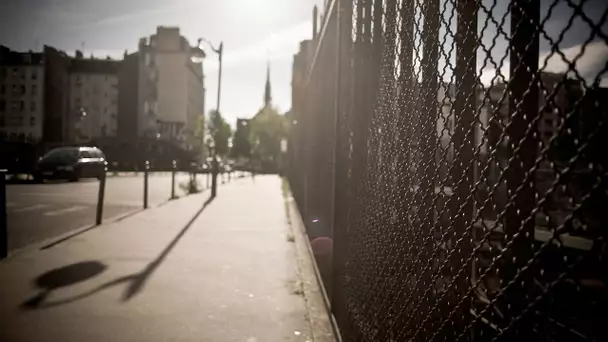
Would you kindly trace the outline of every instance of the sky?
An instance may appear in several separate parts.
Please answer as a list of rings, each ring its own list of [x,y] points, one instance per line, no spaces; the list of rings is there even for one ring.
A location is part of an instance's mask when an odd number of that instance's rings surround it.
[[[324,0],[107,0],[0,0],[0,43],[17,50],[39,50],[44,43],[71,53],[77,49],[85,50],[85,55],[121,57],[124,51],[135,52],[139,38],[154,34],[158,25],[179,26],[183,35],[193,44],[201,36],[217,45],[223,40],[225,50],[223,71],[221,112],[233,126],[237,117],[252,117],[262,106],[267,61],[270,61],[273,102],[282,113],[291,108],[291,69],[293,54],[297,52],[300,40],[312,38],[312,9],[315,4],[322,8]],[[608,46],[604,37],[608,36],[607,0],[541,0],[541,20],[546,19],[545,32],[540,41],[541,66],[547,61],[546,71],[563,72],[568,68],[568,61],[574,61],[583,78],[591,82],[608,63]],[[483,44],[489,48],[495,40],[495,45],[488,59],[483,51],[479,50],[477,64],[486,85],[496,73],[496,68],[507,50],[507,38],[496,28],[507,8],[508,0],[481,0],[484,10],[479,10],[478,29]],[[207,58],[204,63],[207,111],[215,108],[218,68],[216,55],[207,48]],[[440,34],[442,38],[447,26],[455,31],[455,19],[450,17],[452,1],[440,0],[446,10]],[[569,22],[575,7],[582,3],[581,11],[586,16],[577,15]],[[605,22],[597,27],[604,33],[592,35],[591,24],[596,25],[602,22],[602,16]],[[552,41],[563,51],[564,57],[551,52]],[[509,68],[507,58],[499,70],[507,78]],[[449,59],[454,66],[455,51],[449,57],[440,59],[440,68]],[[510,22],[507,15],[503,29],[505,33],[509,32]],[[608,86],[608,76],[601,83]],[[489,9],[495,21],[489,20]],[[590,38],[589,44],[584,44]]]
[[[218,46],[220,41],[224,42],[224,60],[222,74],[221,111],[230,124],[234,125],[237,117],[251,117],[262,107],[267,61],[270,61],[273,104],[283,113],[291,108],[291,68],[293,56],[298,51],[299,41],[312,37],[312,9],[315,4],[322,6],[324,0],[103,0],[0,0],[0,43],[18,51],[40,50],[45,43],[72,54],[77,49],[84,50],[86,56],[104,57],[108,55],[120,59],[125,50],[132,52],[136,51],[139,38],[154,34],[157,26],[177,26],[193,46],[200,36]],[[207,112],[216,106],[218,68],[217,56],[204,44],[207,54],[204,66]]]

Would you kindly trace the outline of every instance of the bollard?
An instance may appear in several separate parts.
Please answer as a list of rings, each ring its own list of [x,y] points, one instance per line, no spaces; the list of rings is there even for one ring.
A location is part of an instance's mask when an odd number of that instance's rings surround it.
[[[175,185],[176,169],[177,167],[176,162],[177,161],[173,160],[173,167],[171,179],[171,198],[174,199],[175,197]]]
[[[148,185],[149,165],[149,161],[146,161],[145,163],[144,174],[144,193],[143,204],[143,208],[146,209],[148,208]]]
[[[218,168],[219,164],[218,166],[217,158],[213,157],[215,158],[212,161],[212,166],[211,193],[211,197],[214,198],[217,196],[217,184]]]
[[[208,171],[206,174],[206,188],[209,189],[210,187],[210,174]]]
[[[0,260],[6,258],[8,255],[8,240],[6,202],[6,176],[7,170],[0,170]]]
[[[104,166],[104,169],[101,175],[98,192],[98,198],[96,214],[96,225],[100,225],[102,222],[103,213],[104,201],[105,192],[106,174],[107,169]]]

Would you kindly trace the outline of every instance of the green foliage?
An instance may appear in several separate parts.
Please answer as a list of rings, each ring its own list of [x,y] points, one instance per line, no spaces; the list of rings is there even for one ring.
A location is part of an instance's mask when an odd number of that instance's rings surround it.
[[[237,122],[237,126],[233,138],[233,143],[232,148],[229,155],[233,158],[251,158],[251,149],[252,147],[250,141],[249,124],[248,120],[243,120],[239,119]]]
[[[213,144],[216,152],[218,156],[224,156],[228,154],[229,150],[229,143],[232,131],[228,123],[224,119],[221,114],[214,110],[211,110],[209,117],[209,121],[207,129],[209,137],[213,140]],[[210,141],[205,142],[210,145],[211,141]]]
[[[196,123],[195,131],[194,132],[194,136],[195,140],[193,145],[195,150],[200,153],[204,149],[205,141],[204,143],[205,131],[205,119],[204,115],[202,115],[197,118]]]
[[[258,112],[254,118],[250,120],[249,127],[249,139],[251,146],[252,154],[252,158],[259,161],[263,166],[276,167],[281,153],[281,141],[287,137],[287,123],[285,117],[279,113],[276,109],[269,107],[265,107]]]

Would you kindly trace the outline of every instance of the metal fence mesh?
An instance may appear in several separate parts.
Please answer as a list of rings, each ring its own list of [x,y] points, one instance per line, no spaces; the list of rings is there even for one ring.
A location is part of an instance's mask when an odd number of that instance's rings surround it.
[[[523,338],[527,341],[608,340],[608,305],[606,248],[608,191],[606,185],[608,134],[608,74],[608,4],[598,0],[482,0],[333,0],[324,8],[322,29],[311,41],[305,42],[294,62],[293,100],[288,179],[312,240],[322,237],[333,239],[333,260],[318,261],[344,341],[491,341]]]

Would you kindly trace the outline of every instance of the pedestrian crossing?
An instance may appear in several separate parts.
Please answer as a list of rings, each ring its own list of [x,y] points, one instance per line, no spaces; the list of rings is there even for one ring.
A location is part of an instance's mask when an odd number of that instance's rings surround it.
[[[64,214],[83,210],[87,208],[88,207],[76,205],[67,208],[59,209],[54,211],[50,211],[43,214],[46,216],[56,216]]]
[[[9,215],[14,214],[41,215],[49,217],[54,217],[81,211],[88,209],[90,206],[81,205],[59,204],[21,204],[14,202],[6,202],[7,212]]]

